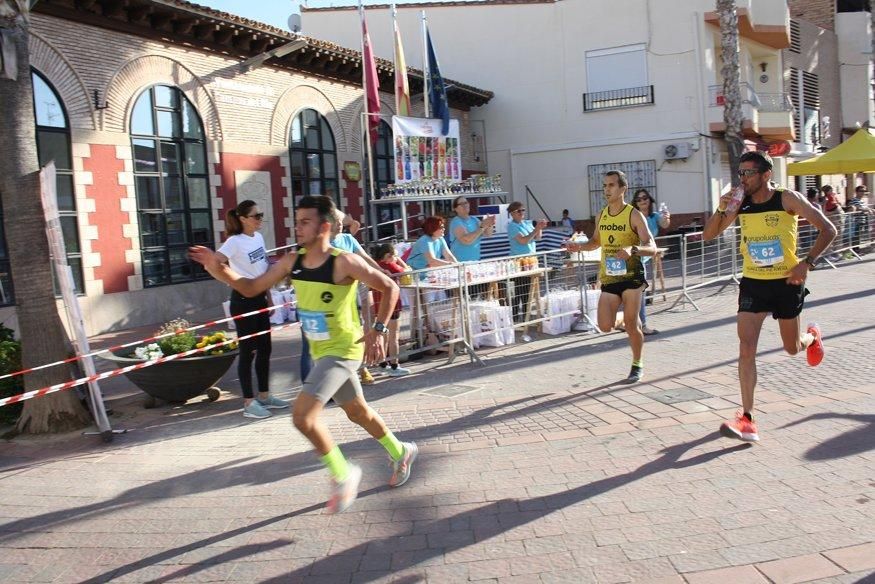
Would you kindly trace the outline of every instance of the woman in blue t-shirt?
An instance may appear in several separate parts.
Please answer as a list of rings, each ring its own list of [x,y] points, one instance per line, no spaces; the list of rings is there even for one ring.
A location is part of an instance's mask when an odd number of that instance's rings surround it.
[[[431,216],[425,219],[423,226],[424,235],[419,238],[413,245],[406,262],[413,270],[420,270],[432,267],[444,266],[458,263],[457,259],[450,250],[444,238],[445,230],[445,222],[441,217]]]
[[[667,229],[670,225],[670,215],[667,209],[662,213],[657,212],[654,199],[646,189],[638,189],[635,193],[633,199],[635,206],[644,216],[647,222],[648,228],[654,238],[658,236],[660,228]],[[658,333],[658,331],[647,326],[646,307],[646,302],[642,298],[639,314],[642,327],[642,331],[644,335],[652,335]],[[649,279],[648,274],[650,256],[643,256],[642,260],[645,273],[645,280]]]
[[[495,221],[495,216],[487,216],[481,221],[470,215],[470,203],[463,195],[454,200],[453,205],[456,215],[451,221],[449,231],[450,248],[454,256],[461,262],[481,260],[480,246],[483,236],[491,234]]]

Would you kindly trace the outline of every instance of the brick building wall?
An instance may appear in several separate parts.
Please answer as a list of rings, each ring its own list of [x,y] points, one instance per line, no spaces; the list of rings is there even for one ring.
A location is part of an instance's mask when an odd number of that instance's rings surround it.
[[[833,31],[835,28],[835,0],[789,0],[788,3],[791,18],[795,19],[804,20],[826,30]]]
[[[335,138],[341,206],[358,219],[363,216],[363,182],[348,182],[340,172],[346,161],[361,162],[361,137],[362,89],[358,86],[267,66],[240,74],[237,59],[36,13],[32,15],[31,64],[51,82],[68,112],[74,159],[74,185],[79,219],[86,297],[82,302],[90,334],[116,328],[120,322],[130,326],[169,319],[187,310],[205,308],[225,291],[202,282],[144,289],[130,131],[132,107],[142,91],[155,84],[177,86],[198,111],[205,132],[213,227],[217,246],[224,237],[224,212],[239,200],[236,181],[240,171],[268,176],[270,208],[266,210],[277,246],[289,244],[293,238],[292,198],[288,147],[291,123],[301,109],[315,109],[326,119]],[[464,169],[483,172],[485,168],[475,160],[467,112],[452,110],[451,115],[460,120]],[[381,95],[383,113],[391,116],[395,101],[390,93]],[[106,109],[96,109],[92,97],[95,90]],[[138,308],[156,300],[156,309],[139,313]],[[422,103],[414,104],[413,115],[422,114]],[[161,297],[172,297],[174,302],[162,302]]]

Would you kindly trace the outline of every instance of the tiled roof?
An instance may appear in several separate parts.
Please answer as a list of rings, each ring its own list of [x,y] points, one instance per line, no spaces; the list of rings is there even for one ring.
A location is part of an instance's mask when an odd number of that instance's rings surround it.
[[[260,22],[183,0],[104,0],[100,2],[84,0],[42,0],[34,6],[35,11],[116,29],[119,23],[126,23],[125,29],[134,34],[165,34],[212,51],[218,44],[223,52],[242,58],[253,56],[271,48],[276,48],[299,38],[307,42],[305,49],[283,57],[273,58],[270,65],[308,72],[350,82],[360,79],[362,51],[347,48],[328,41],[297,34]],[[449,89],[448,94],[451,105],[460,105],[464,108],[485,104],[494,96],[493,92],[445,78]],[[394,62],[377,58],[377,66],[382,85],[392,86]],[[407,67],[413,90],[422,85],[423,71]],[[190,31],[196,21],[212,36],[214,30],[225,37],[209,36],[207,40]],[[253,39],[250,44],[238,45],[228,44],[236,35]],[[157,18],[160,13],[164,28],[149,22],[148,18]],[[181,20],[179,30],[167,23],[171,20]],[[299,59],[304,52],[318,58]],[[345,66],[339,71],[336,65],[341,61]]]
[[[455,0],[444,2],[406,3],[396,3],[395,8],[415,8],[417,9],[426,8],[453,7],[458,6],[482,6],[536,4],[553,4],[561,0]],[[301,5],[301,12],[329,12],[336,11],[357,10],[357,5],[343,6],[315,7],[311,8]],[[369,4],[364,8],[369,9],[379,8],[386,9],[391,8],[391,4]]]

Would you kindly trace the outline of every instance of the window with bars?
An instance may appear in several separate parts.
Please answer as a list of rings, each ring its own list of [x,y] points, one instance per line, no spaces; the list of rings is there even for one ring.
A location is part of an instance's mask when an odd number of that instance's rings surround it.
[[[588,176],[590,200],[590,208],[592,217],[597,217],[601,209],[605,206],[603,186],[603,180],[606,173],[612,170],[622,171],[626,175],[628,183],[627,202],[631,193],[642,188],[647,189],[656,201],[659,201],[656,188],[656,160],[651,160],[592,165],[588,165]]]
[[[139,226],[143,283],[146,288],[210,278],[203,268],[189,260],[187,249],[192,245],[214,246],[207,159],[203,127],[195,108],[177,87],[158,85],[145,90],[136,101],[131,118],[131,135],[134,164],[134,176]]]
[[[292,123],[290,139],[290,156],[293,198],[293,207],[297,207],[298,202],[304,196],[326,195],[339,202],[337,161],[334,137],[327,120],[313,109],[304,109],[296,116]]]
[[[68,265],[70,265],[73,275],[75,289],[78,294],[84,294],[82,258],[79,234],[77,210],[73,184],[72,151],[68,119],[63,103],[55,90],[45,77],[36,70],[32,70],[33,94],[38,156],[41,167],[54,159],[56,170],[56,197]],[[53,285],[55,294],[59,296],[60,292],[55,275],[53,270]]]
[[[817,75],[797,68],[790,68],[790,96],[793,104],[794,126],[797,136],[797,142],[815,147],[819,146],[821,141],[819,79]]]

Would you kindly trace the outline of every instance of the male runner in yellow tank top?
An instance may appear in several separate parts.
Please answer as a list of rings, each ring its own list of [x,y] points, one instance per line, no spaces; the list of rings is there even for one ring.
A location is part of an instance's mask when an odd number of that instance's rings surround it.
[[[566,248],[571,252],[588,251],[602,247],[602,253],[599,276],[602,293],[599,298],[598,309],[598,326],[601,331],[608,332],[614,327],[617,311],[622,302],[625,328],[632,351],[632,367],[626,382],[635,383],[641,380],[643,373],[643,351],[644,337],[638,316],[644,292],[647,286],[640,255],[653,256],[657,250],[643,214],[625,201],[625,196],[628,186],[627,178],[622,171],[610,171],[605,174],[603,181],[604,196],[607,204],[600,214],[593,237],[586,244],[567,243]]]
[[[390,456],[393,472],[389,485],[399,487],[408,480],[418,449],[414,442],[400,442],[387,427],[379,415],[365,401],[357,371],[363,360],[370,365],[384,360],[388,322],[400,294],[397,285],[383,273],[370,266],[357,255],[331,247],[332,228],[336,219],[334,202],[327,196],[305,196],[298,203],[295,216],[295,230],[299,251],[282,257],[263,275],[254,279],[243,278],[218,261],[211,249],[198,246],[190,248],[190,257],[204,266],[211,275],[248,297],[265,291],[291,274],[298,301],[298,311],[314,363],[295,402],[292,414],[294,424],[311,442],[332,476],[333,492],[328,504],[329,512],[336,513],[347,509],[356,498],[362,470],[345,459],[320,417],[325,404],[333,398],[353,422],[359,425],[382,444]],[[363,333],[356,307],[357,280],[382,293],[382,298],[373,326]]]
[[[737,328],[740,343],[738,364],[742,405],[734,420],[721,425],[720,430],[723,436],[751,442],[760,440],[752,417],[755,385],[757,380],[756,357],[758,340],[764,320],[770,313],[778,322],[784,349],[790,356],[806,349],[808,363],[814,367],[821,362],[824,354],[820,328],[811,323],[801,335],[800,315],[807,292],[805,282],[808,272],[836,235],[836,229],[820,210],[812,206],[804,196],[791,190],[773,188],[770,181],[772,174],[772,161],[767,153],[756,151],[744,153],[740,158],[738,173],[745,196],[736,209],[730,209],[732,192],[722,195],[716,211],[705,224],[703,236],[706,241],[715,238],[739,217],[741,228],[740,246],[743,259],[743,275],[739,288]],[[800,215],[820,232],[803,261],[797,257],[797,222]]]

